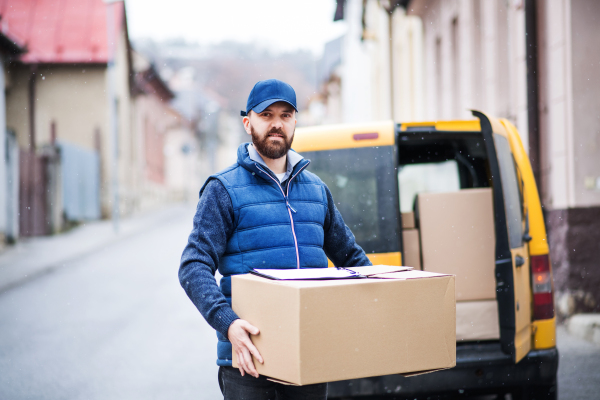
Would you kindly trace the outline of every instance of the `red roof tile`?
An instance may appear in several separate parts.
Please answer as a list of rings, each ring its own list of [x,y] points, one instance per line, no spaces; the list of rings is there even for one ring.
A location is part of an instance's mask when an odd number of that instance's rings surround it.
[[[107,5],[101,0],[0,0],[0,31],[20,46],[26,48],[27,52],[21,56],[21,60],[26,63],[107,63]],[[115,40],[124,25],[125,10],[123,2],[108,5],[114,13]]]

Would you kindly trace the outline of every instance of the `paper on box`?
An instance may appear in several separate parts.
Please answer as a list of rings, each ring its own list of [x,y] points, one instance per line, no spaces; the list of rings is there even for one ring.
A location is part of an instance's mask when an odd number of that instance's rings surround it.
[[[259,374],[290,383],[300,385],[391,374],[434,370],[454,367],[456,360],[456,338],[454,284],[454,276],[428,273],[423,271],[406,271],[381,274],[389,279],[374,278],[318,281],[276,281],[250,275],[232,276],[233,310],[241,317],[260,329],[260,334],[252,338],[264,359],[264,365],[254,361]],[[396,274],[400,279],[388,278]],[[234,354],[234,367],[238,363]]]

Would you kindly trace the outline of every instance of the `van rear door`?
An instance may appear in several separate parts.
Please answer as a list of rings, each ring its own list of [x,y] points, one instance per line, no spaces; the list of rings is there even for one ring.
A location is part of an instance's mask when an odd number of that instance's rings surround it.
[[[479,118],[487,152],[493,191],[495,229],[496,233],[496,292],[498,304],[501,346],[504,352],[512,355],[516,364],[531,350],[531,292],[529,258],[523,236],[522,198],[519,187],[517,173],[504,126],[499,121],[480,112],[473,110],[473,115]]]

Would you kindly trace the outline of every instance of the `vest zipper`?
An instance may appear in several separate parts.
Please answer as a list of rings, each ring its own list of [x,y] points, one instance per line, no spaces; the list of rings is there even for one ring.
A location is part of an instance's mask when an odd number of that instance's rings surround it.
[[[294,222],[293,220],[292,211],[296,214],[296,210],[289,204],[289,188],[291,184],[292,179],[300,173],[308,164],[298,170],[296,174],[295,174],[289,179],[287,189],[287,195],[283,190],[280,183],[274,178],[261,168],[255,162],[255,166],[262,172],[274,181],[280,189],[283,195],[287,206],[291,224],[292,232],[294,240],[295,247],[297,260],[297,269],[300,269],[300,265],[298,245],[297,238],[295,234]]]

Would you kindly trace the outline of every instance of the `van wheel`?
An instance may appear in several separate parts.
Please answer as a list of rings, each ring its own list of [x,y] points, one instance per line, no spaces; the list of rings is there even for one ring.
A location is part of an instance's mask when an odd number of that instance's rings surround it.
[[[512,393],[512,400],[557,400],[557,384],[541,386],[529,386],[525,387],[518,391]]]

